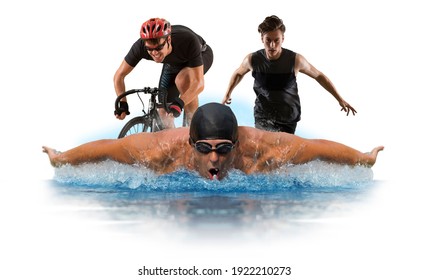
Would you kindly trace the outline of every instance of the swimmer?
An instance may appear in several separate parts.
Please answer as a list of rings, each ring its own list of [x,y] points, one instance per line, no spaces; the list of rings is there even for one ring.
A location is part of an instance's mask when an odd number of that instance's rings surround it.
[[[198,108],[193,117],[190,127],[185,127],[165,130],[154,133],[141,133],[128,136],[120,139],[100,140],[87,143],[64,152],[59,152],[43,145],[43,152],[47,153],[51,163],[55,168],[66,164],[75,165],[110,160],[125,164],[140,165],[153,170],[160,174],[170,173],[182,168],[198,172],[204,178],[221,180],[227,176],[229,170],[234,169],[240,170],[247,174],[268,172],[279,168],[283,166],[301,164],[316,160],[348,165],[360,165],[370,167],[374,165],[379,151],[383,150],[383,146],[376,147],[369,153],[364,153],[342,144],[327,140],[302,138],[295,135],[282,132],[270,132],[250,127],[238,126],[235,115],[228,106],[217,103],[208,103]]]

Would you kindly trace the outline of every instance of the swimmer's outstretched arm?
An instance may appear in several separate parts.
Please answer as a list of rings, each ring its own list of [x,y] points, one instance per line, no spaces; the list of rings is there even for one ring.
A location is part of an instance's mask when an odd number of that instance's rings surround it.
[[[384,147],[380,146],[373,148],[371,152],[367,153],[363,153],[348,146],[333,141],[313,139],[314,140],[304,139],[300,145],[290,163],[297,164],[305,163],[317,159],[333,163],[352,165],[361,165],[370,167],[374,165],[376,161],[378,153],[384,149]]]
[[[100,140],[87,143],[64,152],[59,152],[54,149],[44,146],[42,147],[43,151],[48,154],[52,166],[57,167],[67,164],[76,165],[84,163],[90,163],[102,161],[108,159],[114,160],[123,163],[131,164],[135,162],[134,158],[130,154],[121,144],[120,139],[116,139],[112,140]]]

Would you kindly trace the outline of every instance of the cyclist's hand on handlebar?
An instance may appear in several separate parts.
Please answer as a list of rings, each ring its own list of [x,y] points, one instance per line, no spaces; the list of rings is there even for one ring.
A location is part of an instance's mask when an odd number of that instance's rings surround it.
[[[128,103],[125,101],[120,101],[119,103],[119,107],[114,112],[115,115],[117,119],[123,120],[126,116],[130,114],[129,109]]]
[[[174,101],[168,106],[169,113],[172,113],[175,118],[179,117],[180,116],[184,106],[184,102],[178,97],[176,97]]]
[[[115,115],[118,120],[122,120],[125,119],[126,115],[126,113],[123,113],[119,115],[117,114],[115,114]]]

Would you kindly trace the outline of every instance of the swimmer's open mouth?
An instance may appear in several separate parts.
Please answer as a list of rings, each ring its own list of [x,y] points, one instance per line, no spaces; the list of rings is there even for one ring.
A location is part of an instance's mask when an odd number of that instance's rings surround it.
[[[217,168],[213,168],[209,169],[209,171],[212,177],[216,176],[219,172],[219,169]]]

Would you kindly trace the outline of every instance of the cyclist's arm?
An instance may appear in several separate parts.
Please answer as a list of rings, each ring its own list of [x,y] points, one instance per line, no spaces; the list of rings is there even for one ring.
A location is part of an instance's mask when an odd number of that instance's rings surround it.
[[[222,104],[230,104],[231,102],[231,95],[233,90],[240,82],[247,73],[252,70],[251,63],[251,58],[252,54],[250,54],[246,56],[241,64],[238,69],[236,69],[234,73],[232,75],[225,95],[222,101]]]
[[[121,64],[117,70],[114,76],[114,83],[115,91],[117,96],[125,92],[125,77],[135,68],[130,65],[124,60],[123,60]],[[127,103],[125,103],[124,111],[120,115],[115,111],[116,118],[120,120],[123,120],[126,116],[128,109]],[[126,96],[119,101],[126,102],[127,102]]]
[[[117,96],[125,92],[125,81],[124,83],[125,77],[135,68],[131,66],[124,60],[123,60],[121,64],[117,70],[114,76],[114,85],[115,91]],[[126,101],[126,97],[125,97],[120,101]]]

